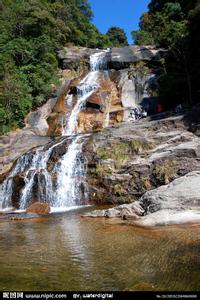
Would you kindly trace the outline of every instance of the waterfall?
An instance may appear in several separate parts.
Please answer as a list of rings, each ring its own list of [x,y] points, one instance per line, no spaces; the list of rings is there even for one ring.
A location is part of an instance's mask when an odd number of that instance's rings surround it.
[[[5,209],[12,206],[12,199],[14,192],[14,178],[19,175],[23,182],[23,187],[21,188],[18,201],[20,209],[26,209],[33,201],[48,202],[53,207],[71,207],[83,204],[83,199],[86,199],[87,188],[84,179],[86,170],[84,160],[82,153],[82,146],[84,141],[88,134],[82,135],[74,135],[78,132],[77,125],[77,121],[79,113],[84,106],[87,99],[98,87],[98,72],[107,68],[107,50],[91,55],[90,60],[90,71],[80,83],[77,89],[78,93],[77,102],[73,108],[62,135],[69,136],[45,150],[36,148],[35,152],[31,151],[25,154],[17,160],[16,164],[5,181],[0,186],[0,209]],[[69,142],[65,153],[55,165],[51,172],[48,171],[48,162],[55,149],[65,141]],[[68,106],[72,106],[72,95],[67,95],[66,99]]]
[[[51,176],[47,170],[47,163],[53,149],[61,144],[64,141],[62,141],[52,146],[47,150],[45,151],[37,149],[34,153],[30,152],[25,154],[18,159],[16,164],[6,180],[0,186],[0,200],[1,198],[0,207],[2,209],[7,208],[11,206],[13,190],[13,184],[14,184],[13,180],[16,175],[21,175],[24,179],[24,183],[25,185],[20,195],[19,204],[19,209],[25,209],[28,205],[31,200],[35,177],[38,174],[43,175],[44,179],[45,186],[41,189],[40,178],[38,184],[38,197],[40,201],[45,197],[45,202],[52,203],[53,195]]]
[[[80,156],[82,148],[82,143],[80,139],[80,136],[76,136],[72,141],[68,148],[66,154],[62,157],[60,166],[57,167],[57,175],[58,173],[56,194],[54,198],[54,206],[58,207],[62,207],[66,206],[66,199],[67,201],[67,206],[73,206],[81,204],[80,200],[82,183],[81,179],[83,179],[85,174],[84,173],[84,163],[83,165]]]
[[[0,200],[1,198],[0,207],[1,209],[8,208],[11,206],[11,199],[13,191],[13,177],[17,175],[22,173],[27,169],[31,162],[30,161],[32,158],[27,154],[25,154],[18,159],[16,164],[12,171],[11,171],[9,175],[5,180],[0,186]]]
[[[82,80],[77,88],[77,102],[72,111],[70,116],[67,121],[66,127],[63,133],[63,135],[72,135],[76,132],[78,131],[77,124],[77,119],[79,114],[81,110],[84,106],[86,102],[86,101],[94,92],[99,87],[98,83],[98,79],[99,71],[107,69],[107,50],[100,52],[94,54],[90,56],[90,71],[83,80]],[[70,101],[70,96],[67,96],[67,103],[71,102]]]
[[[68,206],[73,206],[80,205],[80,199],[86,198],[86,194],[87,188],[84,183],[83,180],[85,172],[84,162],[81,161],[82,147],[83,143],[81,140],[80,136],[75,136],[70,144],[66,153],[62,158],[58,167],[56,171],[58,175],[57,180],[56,194],[54,198],[54,206],[61,207],[66,206],[66,201]],[[98,72],[107,68],[107,51],[102,51],[102,52],[91,55],[90,60],[90,71],[83,80],[82,80],[77,88],[78,93],[77,102],[73,109],[69,118],[67,122],[65,130],[63,135],[72,136],[78,131],[77,126],[77,122],[78,116],[81,110],[84,106],[86,101],[91,94],[98,88]],[[67,95],[67,102],[71,98]]]

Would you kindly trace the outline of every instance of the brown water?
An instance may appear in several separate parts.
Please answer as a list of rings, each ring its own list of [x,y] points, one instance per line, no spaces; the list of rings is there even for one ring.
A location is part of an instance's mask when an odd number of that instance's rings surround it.
[[[200,225],[187,225],[176,227],[165,227],[153,229],[143,229],[130,226],[112,224],[112,221],[99,219],[87,219],[79,217],[81,210],[47,217],[42,220],[28,221],[13,221],[0,223],[0,290],[30,290],[34,291],[41,290],[114,290],[172,290],[195,291],[200,290]]]

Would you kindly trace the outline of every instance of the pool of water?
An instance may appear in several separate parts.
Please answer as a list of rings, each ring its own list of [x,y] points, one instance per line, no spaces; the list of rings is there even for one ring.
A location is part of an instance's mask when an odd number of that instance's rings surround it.
[[[95,290],[103,291],[107,290],[118,291],[163,290],[200,291],[200,225],[196,224],[153,228],[147,229],[119,224],[114,224],[112,220],[83,218],[80,216],[84,209],[59,214],[55,214],[45,218],[32,220],[0,222],[0,291],[24,290],[28,291],[55,290],[65,291],[80,290],[84,291]]]

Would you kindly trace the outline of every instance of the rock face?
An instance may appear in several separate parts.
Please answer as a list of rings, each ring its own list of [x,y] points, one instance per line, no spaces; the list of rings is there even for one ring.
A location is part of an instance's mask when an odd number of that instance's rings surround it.
[[[175,179],[185,175],[190,172],[200,170],[200,138],[188,131],[183,121],[183,116],[178,117],[170,117],[157,121],[143,120],[136,122],[123,123],[90,136],[88,142],[85,143],[83,150],[88,162],[87,180],[89,189],[89,199],[91,203],[106,204],[120,204],[134,201],[140,198],[146,192],[154,189],[162,185],[168,184]]]
[[[11,200],[12,207],[17,208],[18,210],[19,206],[19,199],[21,190],[23,189],[25,185],[25,181],[23,175],[16,175],[13,179],[13,187],[14,193],[12,193]]]
[[[183,223],[200,221],[200,187],[199,183],[200,179],[200,171],[194,171],[196,172],[191,172],[184,176],[174,180],[169,184],[147,192],[140,198],[140,200],[130,204],[121,205],[114,208],[93,211],[84,215],[86,217],[95,217],[118,218],[125,220],[130,220],[134,225],[141,226],[148,226],[176,224]]]
[[[111,49],[110,58],[110,68],[117,69],[121,69],[129,67],[131,63],[134,63],[140,61],[148,61],[152,60],[157,61],[161,58],[160,54],[161,55],[163,51],[162,49],[155,49],[155,47],[149,46],[145,46],[139,47],[141,46],[132,45],[134,46],[128,46],[121,48],[113,48]]]
[[[101,70],[97,83],[97,87],[93,94],[89,96],[79,116],[78,125],[79,132],[89,132],[99,130],[109,125],[112,125],[122,121],[127,121],[132,117],[133,109],[140,105],[145,97],[149,98],[151,91],[156,91],[156,69],[158,69],[159,61],[163,53],[163,49],[157,49],[150,47],[127,46],[122,48],[113,48],[107,51],[104,58],[107,62],[107,66],[108,70]],[[67,47],[62,50],[58,51],[58,57],[60,61],[60,65],[64,72],[71,70],[75,70],[77,75],[79,74],[79,80],[73,79],[70,84],[69,88],[70,92],[63,93],[62,104],[72,97],[73,107],[77,102],[77,97],[80,81],[84,77],[84,72],[79,72],[80,69],[89,70],[89,61],[90,55],[103,51],[99,49],[89,49],[82,47]],[[61,134],[63,124],[66,124],[69,117],[71,107],[63,104],[59,110],[59,115],[54,114],[49,117],[48,122],[50,129],[47,135],[57,135]],[[57,103],[60,102],[58,98]],[[60,106],[56,104],[55,107]]]
[[[90,55],[94,54],[95,53],[99,51],[95,49],[91,49],[84,47],[77,47],[73,46],[71,47],[67,47],[62,50],[59,50],[58,53],[58,57],[60,61],[60,65],[62,69],[77,69],[82,61],[83,64],[84,63],[88,64]]]
[[[128,68],[131,64],[142,60],[148,61],[153,60],[158,62],[161,56],[164,51],[163,49],[157,49],[151,46],[141,46],[131,45],[133,46],[128,46],[121,48],[111,48],[108,54],[109,68],[119,70],[124,68]],[[58,56],[62,69],[77,69],[81,62],[88,64],[90,55],[102,50],[100,49],[91,49],[83,47],[76,47],[67,47],[62,50],[58,51]]]
[[[35,202],[35,203],[28,207],[26,210],[28,213],[33,213],[45,215],[43,214],[49,214],[50,212],[50,208],[49,204],[45,203]]]
[[[41,136],[46,136],[49,128],[47,121],[47,118],[52,111],[53,108],[56,102],[56,98],[53,98],[49,100],[43,106],[35,111],[28,114],[25,120],[26,126],[27,129],[31,129],[36,135]]]

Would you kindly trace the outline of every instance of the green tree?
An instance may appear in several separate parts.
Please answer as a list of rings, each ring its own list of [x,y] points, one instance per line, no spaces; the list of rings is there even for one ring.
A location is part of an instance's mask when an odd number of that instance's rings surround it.
[[[127,38],[125,33],[124,30],[118,27],[112,27],[110,28],[109,28],[106,34],[108,37],[112,45],[112,47],[120,47],[127,46],[128,44]]]
[[[199,43],[195,43],[197,39],[199,41],[198,35],[199,29],[199,0],[190,1],[182,0],[167,1],[163,0],[151,0],[149,7],[149,11],[141,16],[140,23],[140,30],[132,32],[135,43],[140,45],[144,44],[145,45],[150,44],[159,47],[163,47],[168,50],[167,54],[165,56],[165,67],[163,70],[163,74],[160,75],[160,95],[168,106],[183,102],[190,104],[194,101],[195,90],[198,88],[193,85],[198,81],[194,74],[199,72],[195,66],[198,65],[199,59],[195,53],[197,53],[199,48]]]

